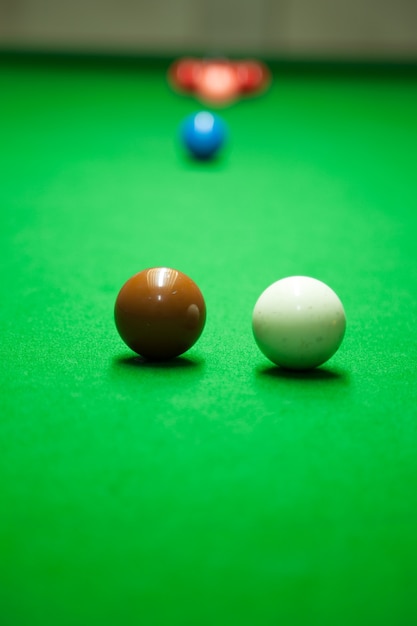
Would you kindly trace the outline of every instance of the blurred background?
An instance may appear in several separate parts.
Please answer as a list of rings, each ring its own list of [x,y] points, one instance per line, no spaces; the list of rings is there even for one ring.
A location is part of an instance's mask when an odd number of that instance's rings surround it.
[[[417,59],[417,0],[0,0],[0,48],[7,50],[39,50],[171,55],[187,51],[214,54],[237,54],[241,53],[274,57],[287,57]]]

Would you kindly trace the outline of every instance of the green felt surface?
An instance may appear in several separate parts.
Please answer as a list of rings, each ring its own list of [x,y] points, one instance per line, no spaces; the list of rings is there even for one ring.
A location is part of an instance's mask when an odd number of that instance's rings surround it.
[[[132,626],[274,626],[278,624],[320,626],[411,626],[417,624],[417,404],[416,383],[417,82],[414,74],[314,69],[278,68],[271,90],[259,99],[239,103],[223,112],[230,129],[230,142],[222,157],[212,163],[196,163],[186,157],[175,139],[179,121],[199,105],[170,91],[163,64],[142,64],[30,61],[5,59],[0,64],[1,376],[0,415],[0,623],[4,626]],[[251,313],[258,295],[274,280],[292,274],[311,275],[329,284],[343,300],[348,318],[347,334],[340,350],[325,366],[309,374],[288,374],[268,363],[256,347],[251,334]],[[170,364],[146,365],[137,361],[117,336],[112,319],[115,296],[125,280],[138,270],[155,265],[169,265],[188,273],[206,296],[208,319],[204,335],[188,354]]]

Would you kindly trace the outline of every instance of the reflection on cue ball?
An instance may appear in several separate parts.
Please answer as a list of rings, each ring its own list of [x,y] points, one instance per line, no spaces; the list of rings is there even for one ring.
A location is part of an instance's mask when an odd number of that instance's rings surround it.
[[[279,366],[296,370],[311,369],[324,363],[337,351],[344,337],[346,322],[345,312],[341,301],[332,289],[322,282],[313,278],[301,276],[293,276],[276,281],[263,292],[256,303],[253,313],[252,324],[254,337],[258,346],[266,357]]]
[[[122,287],[116,299],[114,314],[116,327],[122,339],[131,349],[147,359],[162,360],[176,357],[190,349],[199,338],[204,328],[206,317],[206,308],[203,296],[197,285],[186,275],[174,269],[163,267],[157,267],[144,270],[131,277]]]

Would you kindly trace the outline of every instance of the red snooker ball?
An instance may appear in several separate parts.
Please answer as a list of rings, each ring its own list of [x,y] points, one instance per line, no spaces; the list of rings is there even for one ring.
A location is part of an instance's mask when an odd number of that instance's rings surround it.
[[[183,58],[173,63],[169,70],[169,79],[174,88],[184,91],[190,92],[195,90],[198,77],[201,67],[201,62],[193,58]]]
[[[268,86],[270,79],[270,74],[268,69],[263,63],[256,61],[247,61],[243,62],[239,62],[235,64],[236,74],[240,92],[244,94],[253,94],[261,92]]]
[[[214,105],[227,105],[236,99],[239,94],[239,85],[233,64],[225,62],[207,62],[202,65],[196,81],[196,91],[199,98],[206,103]]]

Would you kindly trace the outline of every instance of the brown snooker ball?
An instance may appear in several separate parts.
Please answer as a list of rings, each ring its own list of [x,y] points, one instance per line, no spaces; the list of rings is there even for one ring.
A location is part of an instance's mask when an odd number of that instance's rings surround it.
[[[121,338],[133,351],[150,360],[165,360],[181,355],[193,346],[202,333],[206,318],[206,308],[203,296],[197,285],[185,274],[177,270],[165,267],[158,267],[143,270],[131,277],[122,287],[116,299],[114,314],[116,327]]]

